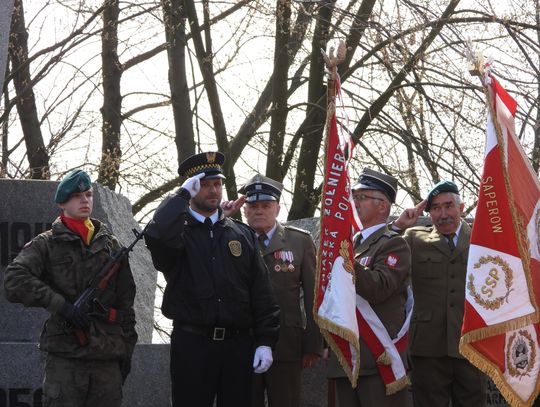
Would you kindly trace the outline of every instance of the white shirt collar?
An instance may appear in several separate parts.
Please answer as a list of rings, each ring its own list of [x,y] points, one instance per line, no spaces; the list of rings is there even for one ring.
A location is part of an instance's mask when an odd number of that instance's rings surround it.
[[[385,223],[381,223],[364,229],[361,231],[362,237],[362,241],[366,240],[369,236],[378,230],[386,225]]]
[[[190,207],[189,206],[189,211],[192,216],[197,220],[202,223],[204,223],[206,217],[197,212]],[[219,213],[217,209],[216,210],[210,217],[210,220],[211,218],[213,224],[217,222],[219,215]]]
[[[267,232],[266,231],[267,239],[265,240],[265,244],[268,244],[272,238],[276,230],[277,226],[277,221],[272,228]],[[261,234],[257,233],[256,233],[257,237]]]
[[[461,222],[460,223],[457,230],[456,230],[455,234],[453,238],[454,244],[454,246],[457,246],[457,243],[459,239],[459,236],[462,225]]]

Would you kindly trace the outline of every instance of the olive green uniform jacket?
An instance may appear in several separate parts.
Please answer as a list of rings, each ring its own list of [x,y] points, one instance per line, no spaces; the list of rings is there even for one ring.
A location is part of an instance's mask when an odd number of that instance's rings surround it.
[[[274,353],[274,361],[297,361],[302,359],[303,355],[311,353],[322,355],[322,337],[313,317],[314,290],[316,265],[316,257],[314,244],[309,232],[277,223],[277,227],[267,247],[262,251],[263,257],[268,269],[274,293],[281,311],[279,337]],[[293,262],[279,258],[286,257],[286,252],[292,252]],[[303,292],[303,307],[301,307],[301,288]]]
[[[471,230],[467,223],[462,221],[456,248],[451,252],[446,238],[439,233],[434,226],[426,227],[414,227],[406,230],[404,236],[410,247],[412,255],[412,287],[415,300],[409,334],[409,344],[410,354],[414,356],[433,357],[449,356],[456,358],[462,358],[458,349],[464,310],[464,303],[467,263]]]
[[[404,323],[406,316],[407,287],[409,283],[411,260],[409,248],[406,242],[399,234],[383,226],[359,244],[355,244],[354,252],[355,254],[356,292],[368,302],[383,324],[391,338],[395,338]],[[379,373],[373,356],[364,341],[360,338],[360,375],[374,375]],[[332,354],[329,365],[328,378],[346,377],[335,355]],[[405,353],[402,353],[402,359],[405,363]]]
[[[95,233],[89,246],[85,246],[79,236],[70,230],[57,218],[54,222],[51,229],[37,236],[27,244],[5,271],[5,289],[7,300],[20,303],[28,307],[42,307],[48,310],[51,314],[42,331],[39,346],[41,350],[66,358],[109,360],[130,359],[137,339],[133,306],[135,294],[135,285],[129,265],[127,261],[100,296],[100,300],[103,305],[116,308],[122,316],[121,323],[108,323],[97,317],[90,317],[91,325],[88,335],[89,343],[85,346],[79,345],[72,328],[57,313],[66,299],[73,303],[89,284],[92,278],[105,264],[113,253],[121,248],[120,244],[105,225],[94,219]]]

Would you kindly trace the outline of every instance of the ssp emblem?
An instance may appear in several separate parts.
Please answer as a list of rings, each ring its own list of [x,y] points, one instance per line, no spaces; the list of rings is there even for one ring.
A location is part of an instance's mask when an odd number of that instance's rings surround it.
[[[229,249],[232,255],[236,257],[240,257],[242,253],[242,248],[241,243],[237,240],[233,240],[228,242]]]

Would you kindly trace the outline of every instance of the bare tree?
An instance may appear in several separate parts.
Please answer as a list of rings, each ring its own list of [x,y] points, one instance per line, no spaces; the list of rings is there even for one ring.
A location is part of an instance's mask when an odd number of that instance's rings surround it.
[[[49,157],[45,148],[37,112],[36,101],[33,90],[29,64],[27,63],[28,57],[28,35],[26,31],[23,6],[22,0],[15,0],[11,26],[9,52],[12,68],[14,85],[17,96],[17,109],[23,134],[29,166],[29,177],[35,179],[48,179],[50,175],[49,170]]]

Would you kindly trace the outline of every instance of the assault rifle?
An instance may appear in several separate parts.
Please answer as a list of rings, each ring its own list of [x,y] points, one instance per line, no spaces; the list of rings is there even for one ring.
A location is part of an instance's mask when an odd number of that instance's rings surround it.
[[[93,277],[88,286],[77,299],[74,304],[83,314],[96,313],[101,315],[112,321],[116,321],[116,310],[111,308],[110,310],[103,306],[99,300],[100,293],[107,288],[109,282],[119,271],[122,264],[139,240],[141,240],[148,226],[148,224],[140,233],[134,228],[132,230],[135,236],[135,240],[127,247],[123,247],[111,257],[98,273]],[[87,333],[81,329],[75,329],[74,331],[78,341],[81,346],[86,346],[88,343]]]

